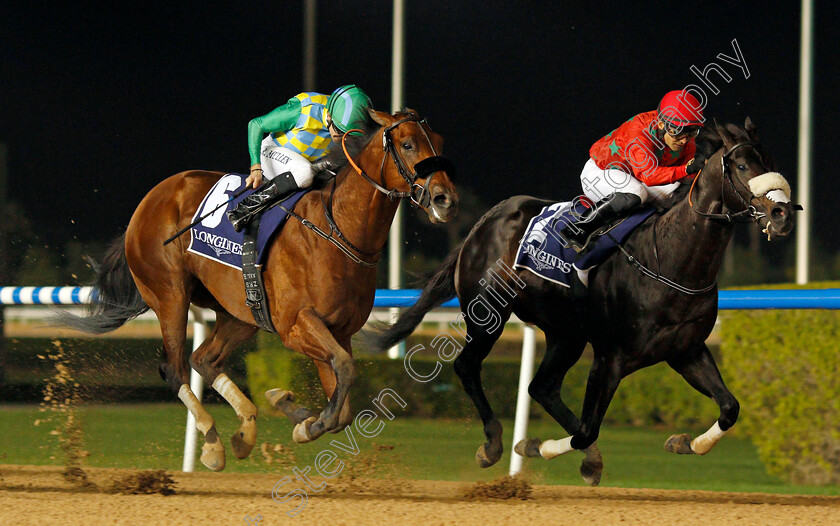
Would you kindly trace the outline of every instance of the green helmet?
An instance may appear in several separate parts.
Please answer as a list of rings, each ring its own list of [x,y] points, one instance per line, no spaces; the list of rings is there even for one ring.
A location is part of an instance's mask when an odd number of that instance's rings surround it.
[[[343,86],[335,90],[330,96],[327,103],[327,109],[335,126],[340,132],[344,133],[349,130],[362,127],[367,118],[367,108],[372,106],[370,99],[366,93],[360,88],[353,84]]]

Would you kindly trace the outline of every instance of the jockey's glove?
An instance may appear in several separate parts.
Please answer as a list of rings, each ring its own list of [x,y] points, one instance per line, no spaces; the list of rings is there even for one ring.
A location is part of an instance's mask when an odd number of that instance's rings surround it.
[[[700,172],[705,165],[707,158],[703,154],[698,152],[694,158],[686,165],[686,171],[687,175],[691,175]]]

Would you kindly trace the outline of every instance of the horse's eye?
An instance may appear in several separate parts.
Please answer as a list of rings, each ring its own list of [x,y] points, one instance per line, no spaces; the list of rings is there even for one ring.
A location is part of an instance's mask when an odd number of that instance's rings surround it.
[[[746,166],[744,165],[739,164],[737,166],[740,171],[746,171]]]
[[[405,150],[411,150],[413,149],[411,144],[410,142],[406,142],[402,145]]]

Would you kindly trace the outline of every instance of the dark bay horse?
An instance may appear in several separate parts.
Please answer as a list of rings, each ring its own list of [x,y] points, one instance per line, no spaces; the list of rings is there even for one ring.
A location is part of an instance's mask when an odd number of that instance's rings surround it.
[[[571,291],[524,270],[498,272],[499,261],[511,269],[528,222],[551,202],[520,195],[499,203],[479,220],[460,247],[454,251],[426,285],[419,300],[389,330],[367,335],[375,347],[386,348],[408,336],[428,311],[457,294],[465,314],[467,340],[454,363],[455,371],[479,412],[487,440],[477,451],[477,462],[485,468],[502,458],[502,428],[485,396],[480,379],[481,364],[500,335],[511,313],[545,331],[547,350],[528,392],[571,436],[560,440],[522,440],[514,449],[523,456],[550,458],[577,449],[586,453],[580,472],[591,485],[598,484],[603,466],[596,442],[603,417],[621,379],[637,370],[664,361],[685,378],[690,385],[719,404],[720,418],[709,431],[692,441],[688,435],[673,435],[665,445],[671,452],[705,454],[736,421],[740,405],[724,384],[705,342],[716,320],[718,299],[716,279],[736,222],[758,221],[770,240],[788,235],[794,220],[788,183],[773,168],[760,143],[755,127],[748,118],[745,129],[732,124],[704,130],[709,159],[688,196],[662,215],[654,214],[623,244],[627,254],[617,252],[589,274],[588,290],[574,298]],[[586,343],[591,342],[594,354],[580,420],[561,400],[561,385],[568,370],[580,359]],[[490,305],[502,320],[487,324],[489,306],[482,312],[469,311],[478,299],[482,305]],[[629,254],[648,272],[630,261]]]
[[[411,109],[392,115],[371,110],[367,129],[360,138],[344,137],[356,151],[345,159],[339,147],[326,161],[343,162],[334,180],[304,196],[293,211],[331,236],[332,244],[292,217],[272,245],[263,271],[273,324],[285,345],[314,359],[328,404],[319,415],[294,403],[294,394],[277,388],[266,393],[270,402],[296,422],[293,437],[298,443],[314,440],[326,432],[338,432],[352,422],[348,393],[355,374],[350,337],[364,325],[373,307],[377,262],[401,198],[409,198],[424,208],[432,222],[446,222],[457,214],[458,195],[450,179],[448,162],[439,155],[443,140]],[[221,369],[230,352],[258,331],[252,312],[246,305],[242,271],[187,252],[189,238],[183,235],[164,247],[166,238],[191,222],[203,198],[223,174],[190,170],[167,178],[150,191],[135,210],[124,236],[113,244],[98,270],[96,284],[100,298],[87,317],[64,319],[64,323],[89,332],[106,333],[151,308],[159,318],[163,339],[162,376],[195,417],[197,427],[205,437],[201,460],[210,470],[223,470],[225,463],[224,449],[212,419],[188,386],[190,364],[232,405],[242,424],[231,439],[235,457],[246,458],[256,441],[256,408]],[[214,310],[217,321],[210,335],[190,357],[184,349],[189,304]]]

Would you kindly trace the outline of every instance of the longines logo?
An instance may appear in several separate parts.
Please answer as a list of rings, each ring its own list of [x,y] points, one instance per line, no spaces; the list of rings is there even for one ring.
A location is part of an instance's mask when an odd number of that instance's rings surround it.
[[[218,257],[228,254],[241,255],[242,253],[242,244],[234,242],[222,236],[213,234],[205,231],[198,231],[196,237],[197,239],[212,248]]]

